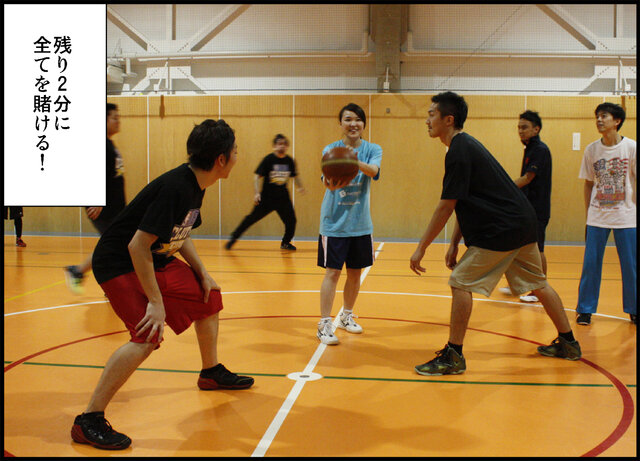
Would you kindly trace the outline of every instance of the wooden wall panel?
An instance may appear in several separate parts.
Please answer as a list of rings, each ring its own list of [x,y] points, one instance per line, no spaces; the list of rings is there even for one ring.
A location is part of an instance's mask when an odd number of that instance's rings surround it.
[[[383,157],[380,179],[372,184],[371,209],[374,226],[374,235],[386,239],[419,239],[425,231],[431,216],[440,198],[446,148],[439,140],[430,138],[426,126],[427,112],[431,102],[431,95],[402,95],[380,94],[372,96],[372,115],[371,120],[372,140],[383,148]],[[437,238],[444,238],[444,231]]]
[[[281,133],[289,138],[290,144],[288,154],[293,156],[293,96],[266,95],[256,96],[237,95],[239,96],[223,96],[221,102],[222,118],[234,129],[238,148],[238,161],[227,180],[223,180],[221,185],[222,195],[222,236],[228,237],[246,215],[252,211],[253,207],[254,188],[253,184],[254,172],[262,159],[272,151],[272,140],[276,134]],[[243,236],[266,236],[281,237],[284,232],[284,227],[276,212],[272,213],[248,229]],[[291,183],[288,186],[291,195],[294,188]],[[305,172],[301,172],[303,179]]]
[[[637,115],[636,96],[622,96],[620,97],[606,97],[604,101],[612,102],[620,105],[625,109],[626,117],[624,124],[620,130],[620,134],[631,138],[635,140],[637,139]]]
[[[446,148],[438,140],[429,138],[425,123],[431,95],[381,94],[339,95],[273,95],[109,97],[108,101],[118,104],[121,117],[121,132],[114,137],[114,142],[124,157],[126,194],[128,201],[150,180],[187,160],[186,140],[194,125],[208,118],[223,118],[235,129],[240,158],[229,178],[209,188],[202,211],[204,223],[194,234],[226,237],[252,209],[253,173],[259,162],[272,148],[271,141],[276,133],[284,133],[291,141],[290,154],[294,156],[307,193],[303,196],[290,187],[294,199],[298,221],[296,237],[317,238],[320,208],[325,189],[320,181],[320,158],[323,147],[341,137],[338,115],[340,109],[351,101],[363,106],[368,118],[364,138],[382,146],[384,153],[380,180],[372,186],[371,206],[375,237],[389,239],[419,239],[440,197]],[[553,160],[553,180],[551,218],[547,232],[547,242],[582,242],[584,237],[584,205],[582,195],[583,181],[577,177],[585,146],[599,137],[595,125],[594,108],[604,100],[621,104],[626,108],[627,120],[621,130],[622,135],[636,139],[636,97],[627,97],[464,95],[470,107],[464,130],[484,144],[514,180],[519,175],[523,151],[517,132],[518,115],[526,108],[539,112],[543,122],[541,138],[551,149]],[[96,234],[95,230],[80,207],[27,207],[25,211],[24,232]],[[283,234],[283,225],[274,213],[250,229],[245,235],[278,238]],[[572,151],[572,134],[581,133],[581,150]],[[6,220],[5,233],[13,234],[13,222]],[[445,237],[450,236],[453,225],[451,220]]]
[[[473,96],[465,96],[469,109],[468,118],[463,130],[474,137],[484,145],[513,179],[519,177],[522,161],[524,147],[519,138],[517,128],[519,116],[525,109],[524,96]]]
[[[187,139],[193,128],[207,119],[219,119],[219,101],[218,96],[155,96],[149,98],[149,181],[189,160],[186,148]],[[201,211],[203,224],[193,231],[193,235],[219,235],[219,186],[215,184],[207,189]]]
[[[31,233],[80,233],[81,207],[23,207],[23,235],[27,235]],[[15,234],[14,220],[4,220],[4,233],[10,235]],[[28,243],[26,236],[24,240]]]

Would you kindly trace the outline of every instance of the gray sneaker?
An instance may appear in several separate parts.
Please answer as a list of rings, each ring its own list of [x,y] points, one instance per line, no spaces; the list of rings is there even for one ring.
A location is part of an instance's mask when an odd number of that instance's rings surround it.
[[[450,374],[462,374],[466,369],[466,362],[463,356],[458,354],[454,349],[447,344],[444,348],[436,353],[436,357],[432,360],[414,368],[416,372],[421,375],[432,376],[440,376]]]
[[[540,354],[549,357],[556,357],[574,361],[581,359],[581,351],[580,346],[577,340],[570,342],[559,336],[548,346],[539,346],[537,349]]]

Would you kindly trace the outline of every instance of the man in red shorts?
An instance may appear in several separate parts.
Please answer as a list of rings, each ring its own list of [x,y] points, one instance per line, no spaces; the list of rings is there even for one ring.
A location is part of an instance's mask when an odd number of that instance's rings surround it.
[[[71,432],[73,441],[108,450],[126,449],[131,443],[130,438],[113,430],[103,415],[106,407],[121,386],[162,341],[165,321],[177,335],[186,330],[193,321],[202,359],[202,369],[198,381],[199,388],[204,390],[223,389],[245,389],[253,386],[253,378],[229,372],[217,359],[218,312],[223,308],[219,287],[206,270],[190,237],[190,231],[201,224],[200,209],[206,188],[221,178],[227,178],[237,159],[237,149],[234,132],[223,120],[206,120],[193,129],[187,141],[188,162],[160,176],[147,185],[125,208],[102,235],[94,251],[92,264],[95,277],[109,299],[114,310],[128,328],[132,339],[113,353],[107,363],[85,411],[76,417]],[[188,264],[174,257],[177,251]]]

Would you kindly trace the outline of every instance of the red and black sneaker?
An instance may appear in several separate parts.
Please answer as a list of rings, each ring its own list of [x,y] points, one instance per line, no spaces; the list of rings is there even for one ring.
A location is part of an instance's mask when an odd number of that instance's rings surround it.
[[[201,371],[198,381],[198,387],[202,390],[212,390],[225,389],[229,390],[240,389],[246,389],[250,387],[254,384],[254,378],[247,376],[240,376],[228,370],[220,363],[214,367]]]
[[[71,432],[72,439],[77,443],[88,444],[100,449],[111,450],[120,450],[128,448],[132,442],[129,437],[124,434],[116,432],[104,417],[104,412],[94,412],[78,415],[75,419]]]

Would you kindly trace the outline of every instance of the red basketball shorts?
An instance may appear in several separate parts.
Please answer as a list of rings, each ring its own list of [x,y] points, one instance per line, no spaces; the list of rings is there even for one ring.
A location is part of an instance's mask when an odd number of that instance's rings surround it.
[[[155,271],[156,279],[162,295],[166,315],[165,322],[176,334],[180,334],[188,328],[193,321],[202,319],[215,314],[223,309],[221,293],[215,290],[210,290],[208,302],[204,303],[204,291],[197,276],[190,266],[181,260],[176,258],[169,263],[163,268]],[[135,327],[145,315],[148,299],[135,272],[131,272],[119,276],[105,282],[101,286],[108,298],[116,314],[125,324],[130,333],[132,342],[144,343],[148,334],[148,330],[143,332],[141,336],[137,335]]]

